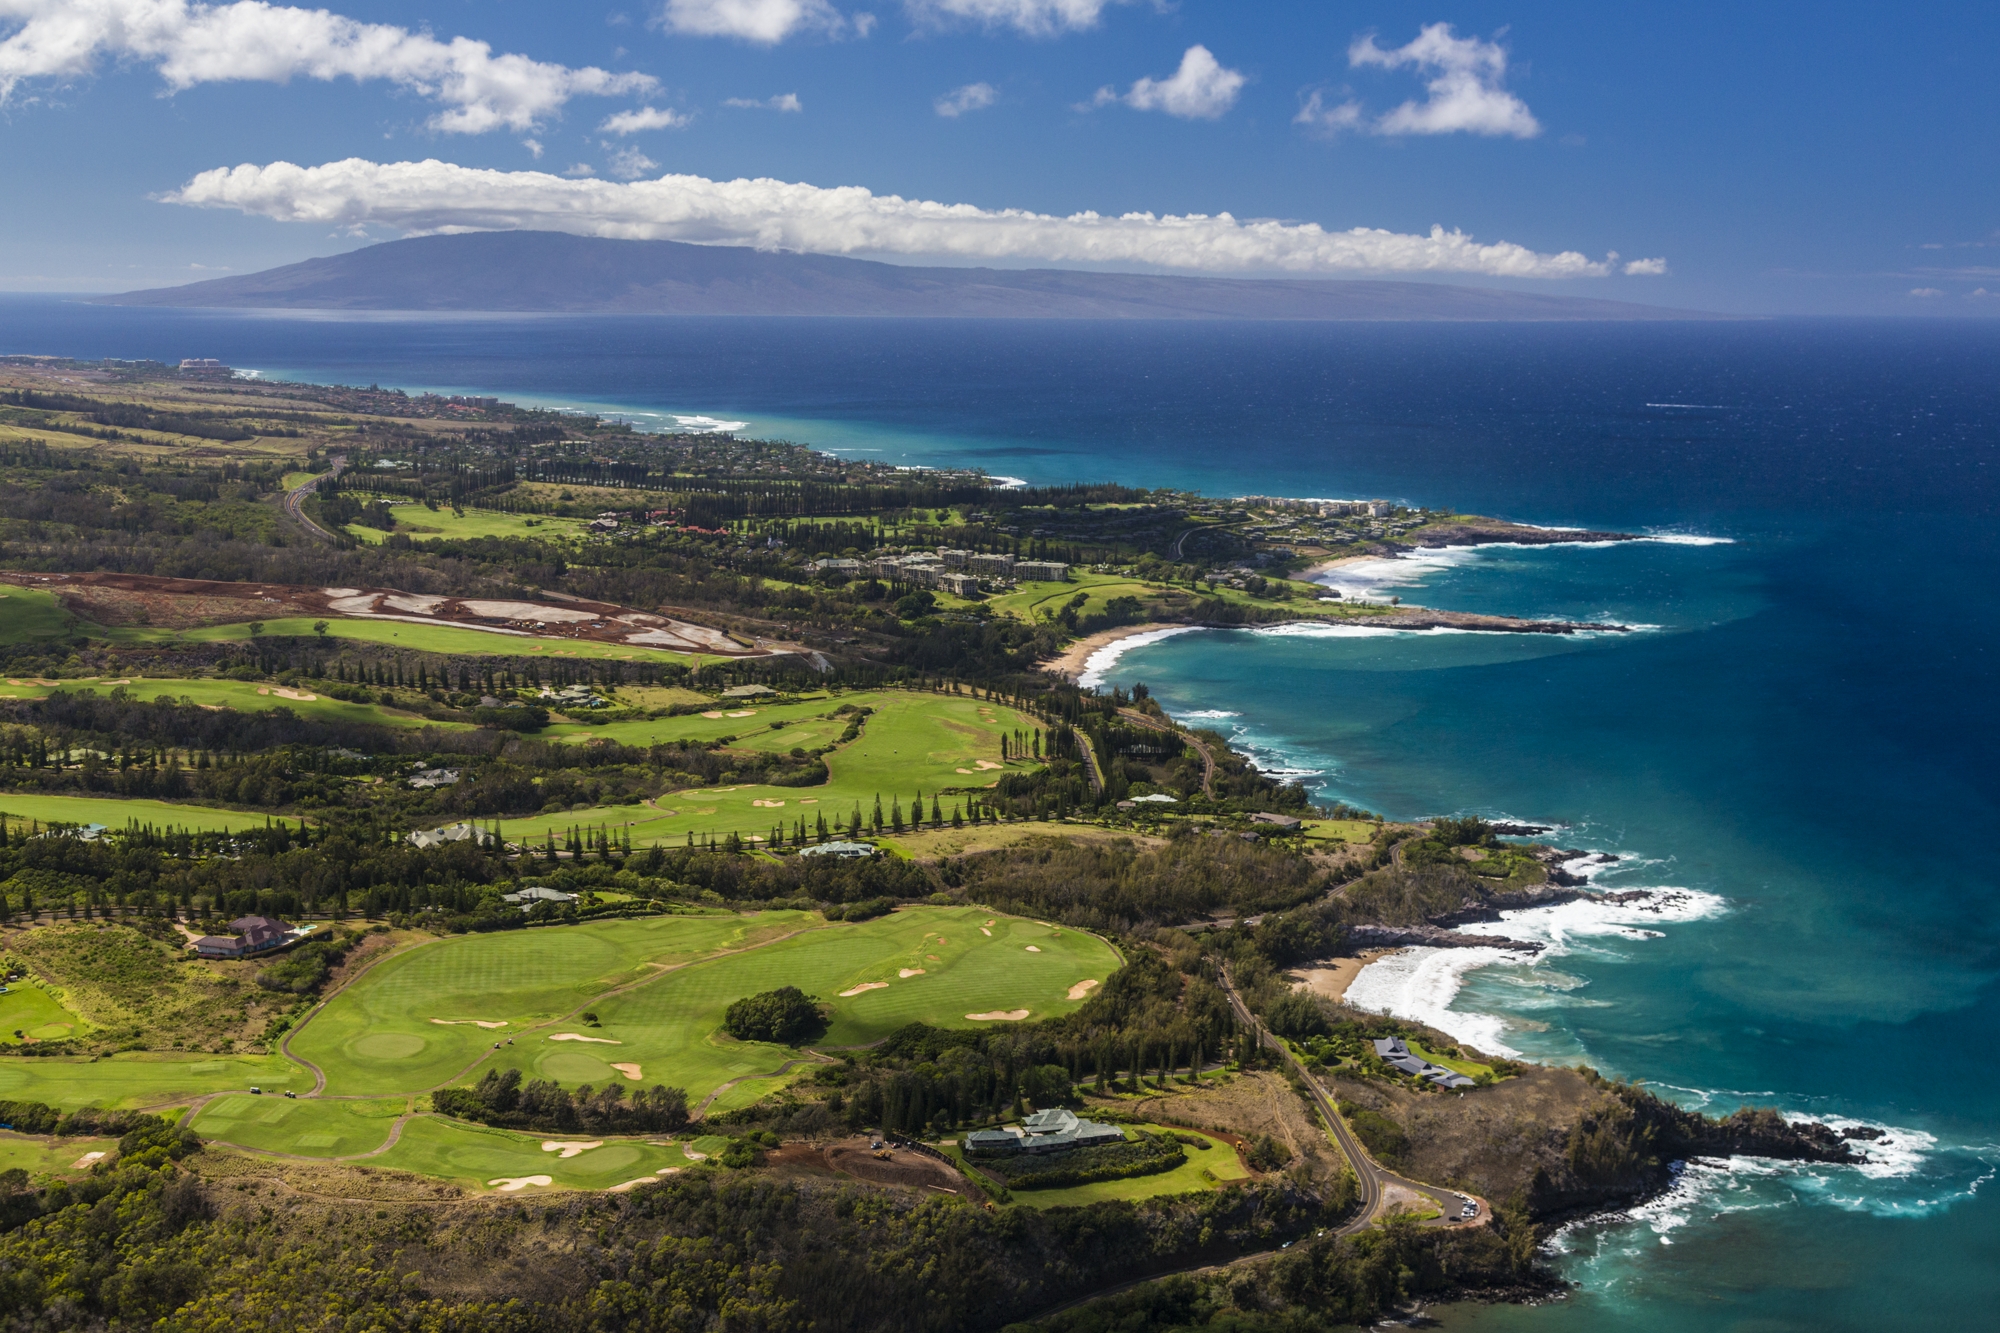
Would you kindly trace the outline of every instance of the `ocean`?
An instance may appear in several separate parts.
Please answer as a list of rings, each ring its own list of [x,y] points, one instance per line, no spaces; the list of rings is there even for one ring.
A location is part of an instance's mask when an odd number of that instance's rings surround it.
[[[1215,492],[1387,498],[1543,524],[1636,531],[1648,542],[1468,550],[1338,572],[1338,581],[1435,606],[1636,626],[1572,637],[1274,631],[1176,633],[1099,659],[1099,680],[1147,684],[1173,713],[1231,731],[1265,768],[1296,775],[1316,793],[1402,818],[1467,812],[1557,825],[1561,845],[1618,858],[1590,863],[1600,887],[1662,889],[1657,912],[1574,905],[1514,916],[1501,930],[1550,945],[1530,964],[1482,951],[1405,954],[1364,971],[1355,998],[1539,1060],[1589,1064],[1710,1112],[1751,1105],[1888,1131],[1866,1168],[1801,1167],[1753,1161],[1689,1166],[1671,1193],[1631,1215],[1579,1221],[1549,1247],[1573,1294],[1541,1308],[1460,1306],[1439,1313],[1446,1328],[1473,1330],[1879,1330],[1994,1327],[1999,1301],[2000,906],[2000,703],[1995,703],[2000,323],[1779,321],[1703,325],[1332,325],[299,317],[99,308],[40,298],[0,298],[0,350],[96,357],[212,356],[271,375],[454,391],[741,429],[909,465],[974,465],[1030,482],[1106,479]]]

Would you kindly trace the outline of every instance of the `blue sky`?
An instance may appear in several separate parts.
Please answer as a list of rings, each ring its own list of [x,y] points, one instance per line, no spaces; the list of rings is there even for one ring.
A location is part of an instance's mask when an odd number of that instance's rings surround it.
[[[1124,0],[671,0],[621,7],[477,0],[422,6],[348,2],[325,11],[161,0],[0,0],[0,290],[115,290],[245,272],[435,227],[520,225],[841,252],[906,262],[1038,264],[1254,275],[1428,278],[1715,309],[1783,313],[2000,314],[2000,6],[1936,5],[1897,12],[1854,5],[1313,4]]]

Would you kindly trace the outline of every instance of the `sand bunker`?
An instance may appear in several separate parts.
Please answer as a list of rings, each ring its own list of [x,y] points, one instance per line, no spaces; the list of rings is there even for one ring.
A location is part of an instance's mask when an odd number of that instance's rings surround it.
[[[552,1184],[552,1177],[543,1173],[529,1176],[509,1178],[505,1177],[492,1179],[487,1182],[488,1186],[496,1189],[501,1192],[515,1192],[530,1186],[546,1187]]]
[[[752,800],[753,807],[778,808],[784,806],[786,802],[783,800],[773,800],[760,798]]]
[[[565,1032],[551,1035],[548,1039],[555,1042],[574,1041],[598,1044],[623,1044],[622,1041],[588,1036],[583,1034]]]
[[[629,1081],[640,1081],[643,1077],[642,1066],[637,1063],[611,1063],[610,1067],[622,1073]]]
[[[860,984],[838,994],[842,998],[850,998],[875,989],[887,988],[890,983],[877,981]]]
[[[73,1169],[87,1168],[108,1155],[103,1151],[94,1151],[83,1154],[71,1164]]]
[[[746,718],[754,715],[754,710],[737,710],[726,713],[726,717],[734,719]]]
[[[988,760],[979,760],[977,763],[977,768],[982,771],[1000,769],[1005,766],[999,762]]]
[[[991,938],[992,934],[991,929],[984,927],[980,928],[982,934]]]
[[[1079,1000],[1085,998],[1091,990],[1098,986],[1099,982],[1094,979],[1088,979],[1076,983],[1068,989],[1066,998],[1070,1000]]]
[[[919,968],[901,968],[898,973],[899,978],[906,979],[916,976],[920,976],[925,974],[925,969]]]
[[[706,711],[700,714],[703,718],[714,720],[720,720],[724,715],[719,709],[713,711]]]
[[[543,1152],[557,1152],[561,1160],[568,1160],[588,1150],[603,1146],[603,1141],[574,1142],[556,1141],[544,1141],[541,1145]]]
[[[1003,1011],[991,1011],[980,1013],[969,1013],[964,1016],[969,1020],[978,1021],[1019,1021],[1028,1017],[1030,1011],[1026,1008]]]
[[[1027,952],[1041,952],[1038,946],[1030,945],[1025,947]]]
[[[438,1018],[431,1018],[430,1023],[438,1025],[452,1026],[459,1025],[473,1025],[485,1029],[496,1029],[508,1026],[508,1021],[464,1020],[446,1020]]]

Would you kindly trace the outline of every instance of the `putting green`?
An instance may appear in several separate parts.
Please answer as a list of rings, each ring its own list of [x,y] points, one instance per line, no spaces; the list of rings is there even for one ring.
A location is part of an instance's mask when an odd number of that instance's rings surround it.
[[[532,1194],[551,1187],[601,1189],[644,1178],[656,1178],[662,1168],[686,1168],[692,1165],[678,1143],[610,1139],[563,1158],[560,1147],[548,1151],[543,1144],[585,1144],[599,1141],[584,1135],[527,1135],[425,1115],[408,1120],[397,1143],[370,1164],[447,1179],[484,1191],[497,1189],[488,1182],[548,1177],[550,1185],[526,1185],[518,1192]]]
[[[273,818],[266,812],[239,812],[214,807],[129,798],[91,797],[0,792],[0,810],[12,824],[24,820],[78,824],[99,823],[113,829],[123,829],[133,820],[161,829],[176,828],[198,831],[220,831],[262,827]]]
[[[28,981],[8,984],[5,994],[0,994],[0,1044],[19,1045],[25,1039],[35,1041],[58,1040],[76,1035],[88,1029],[88,1024],[78,1015],[68,1010],[48,992]]]
[[[457,937],[418,946],[385,959],[315,1012],[290,1041],[291,1053],[324,1069],[331,1094],[414,1093],[444,1084],[498,1044],[518,1037],[528,1028],[576,1010],[593,996],[688,961],[795,930],[818,919],[797,911],[739,915],[719,912]]]
[[[267,1089],[305,1091],[313,1085],[310,1073],[276,1056],[174,1055],[130,1052],[97,1059],[57,1057],[0,1057],[0,1098],[41,1102],[69,1110],[85,1106],[131,1109],[169,1105],[208,1093],[258,1086]]]
[[[347,1100],[230,1094],[208,1102],[190,1126],[203,1137],[257,1150],[313,1157],[344,1157],[367,1153],[381,1146],[387,1139],[396,1118],[408,1111],[408,1099]]]
[[[723,1012],[734,999],[791,984],[832,1005],[833,1018],[822,1044],[830,1047],[866,1045],[913,1021],[967,1029],[1054,1016],[1079,1008],[1089,992],[1068,998],[1080,981],[1102,981],[1121,964],[1110,946],[1095,936],[974,909],[921,907],[860,923],[829,925],[750,950],[692,965],[592,1006],[601,1021],[585,1049],[544,1032],[530,1033],[496,1054],[495,1064],[569,1084],[630,1076],[612,1064],[636,1065],[641,1076],[627,1086],[682,1086],[695,1104],[728,1084],[716,1107],[752,1102],[778,1085],[746,1086],[749,1081],[779,1079],[782,1065],[801,1058],[799,1051],[773,1044],[736,1042],[721,1031]],[[1018,1016],[975,1020],[974,1013]]]
[[[502,824],[504,838],[539,843],[551,832],[559,841],[572,825],[630,835],[635,847],[734,832],[759,841],[780,823],[789,831],[801,817],[811,833],[819,815],[844,824],[857,809],[869,819],[878,795],[888,818],[899,799],[906,815],[919,790],[928,799],[946,789],[975,790],[993,786],[1001,772],[1001,736],[1035,724],[1006,706],[962,696],[906,691],[887,691],[759,711],[754,704],[719,709],[723,719],[683,718],[582,729],[592,735],[610,735],[613,728],[657,727],[660,740],[703,736],[689,727],[699,723],[712,729],[709,738],[735,734],[737,748],[810,748],[836,740],[847,720],[814,721],[812,716],[851,701],[874,707],[859,738],[826,757],[830,780],[816,787],[738,786],[692,789],[663,796],[651,805],[606,807],[551,813]],[[942,815],[966,802],[962,795],[941,798]],[[772,733],[765,713],[773,720],[793,720],[797,725]],[[630,744],[651,744],[633,732]],[[730,712],[750,713],[747,718],[729,718]]]
[[[164,697],[172,701],[245,712],[258,712],[284,708],[301,716],[320,720],[402,727],[434,726],[447,729],[466,729],[469,723],[435,722],[407,711],[342,701],[319,693],[311,681],[290,688],[266,682],[167,678],[62,680],[52,685],[29,681],[0,683],[0,698],[42,699],[59,690],[75,693],[107,694],[123,688],[132,698],[149,702]]]

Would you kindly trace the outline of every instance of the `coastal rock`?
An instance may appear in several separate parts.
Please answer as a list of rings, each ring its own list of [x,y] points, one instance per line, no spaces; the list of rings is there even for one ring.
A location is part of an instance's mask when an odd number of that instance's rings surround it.
[[[1442,927],[1500,920],[1502,912],[1528,908],[1554,906],[1585,899],[1596,902],[1618,905],[1647,900],[1653,895],[1647,890],[1633,890],[1610,893],[1591,893],[1582,888],[1589,882],[1575,876],[1558,882],[1551,873],[1552,884],[1516,891],[1491,893],[1476,899],[1468,899],[1460,909],[1434,914],[1427,918],[1431,924]]]
[[[1504,523],[1441,523],[1432,525],[1420,534],[1415,534],[1411,546],[1428,549],[1486,544],[1543,545],[1632,541],[1641,539],[1638,535],[1619,532],[1536,528]]]
[[[1454,932],[1424,925],[1405,927],[1358,925],[1347,928],[1345,944],[1350,951],[1410,947],[1440,947],[1444,948],[1485,947],[1532,953],[1541,951],[1542,945],[1494,936]]]

